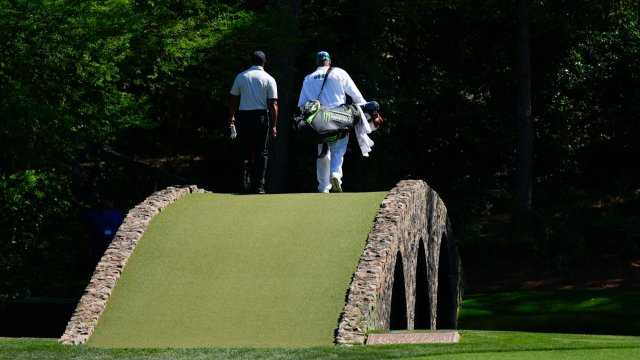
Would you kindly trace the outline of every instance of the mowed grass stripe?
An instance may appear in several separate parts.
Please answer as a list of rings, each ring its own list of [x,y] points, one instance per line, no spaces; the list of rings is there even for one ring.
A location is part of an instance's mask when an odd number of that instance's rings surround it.
[[[377,212],[386,192],[369,193],[253,195],[207,194],[192,194],[171,205],[153,219],[130,259],[88,344],[97,347],[238,347],[311,346],[331,344],[347,289]]]

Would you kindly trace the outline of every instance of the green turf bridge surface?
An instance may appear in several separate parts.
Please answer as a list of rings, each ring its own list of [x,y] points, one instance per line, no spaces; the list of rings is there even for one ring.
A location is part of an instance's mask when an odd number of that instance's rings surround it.
[[[152,220],[129,261],[87,345],[98,347],[288,347],[328,345],[332,343],[349,284],[377,212],[386,192],[368,193],[248,195],[214,194],[190,194],[169,206]]]

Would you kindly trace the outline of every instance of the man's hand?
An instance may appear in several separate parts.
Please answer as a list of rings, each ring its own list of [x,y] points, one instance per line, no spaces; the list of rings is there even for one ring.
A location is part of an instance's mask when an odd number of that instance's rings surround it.
[[[236,129],[234,125],[230,125],[229,130],[230,131],[229,138],[231,139],[235,139],[237,137],[237,133]]]
[[[270,132],[272,138],[276,138],[277,136],[277,130],[276,126],[272,126]]]

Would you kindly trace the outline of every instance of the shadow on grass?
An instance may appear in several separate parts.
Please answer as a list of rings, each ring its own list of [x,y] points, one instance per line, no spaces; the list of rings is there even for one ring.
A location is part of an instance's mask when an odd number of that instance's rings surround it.
[[[640,335],[640,293],[628,291],[605,290],[601,291],[530,291],[508,292],[490,292],[469,294],[462,300],[459,322],[459,329],[519,331],[534,332],[615,335]]]

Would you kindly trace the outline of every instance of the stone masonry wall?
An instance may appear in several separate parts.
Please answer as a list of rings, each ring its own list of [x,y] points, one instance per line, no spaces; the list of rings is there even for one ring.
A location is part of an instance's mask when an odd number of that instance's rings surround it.
[[[65,344],[85,344],[93,332],[101,315],[124,268],[134,249],[153,217],[178,199],[188,194],[205,191],[194,186],[186,186],[184,187],[170,187],[154,193],[141,203],[129,211],[123,223],[117,232],[113,240],[98,264],[91,279],[72,316],[64,332],[59,341]]]
[[[437,194],[422,181],[416,180],[406,180],[397,184],[383,201],[352,280],[335,339],[337,345],[364,344],[367,332],[371,330],[385,330],[390,328],[392,293],[395,268],[399,253],[402,258],[406,299],[406,311],[407,329],[413,329],[416,305],[416,281],[427,281],[430,327],[435,330],[438,300],[450,302],[451,307],[450,323],[456,326],[457,312],[462,293],[462,270],[444,204]],[[438,299],[438,275],[440,251],[445,238],[449,256],[447,260],[452,273],[447,275],[453,292],[445,299]],[[424,244],[427,272],[426,279],[417,279],[417,260],[421,240]]]

